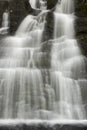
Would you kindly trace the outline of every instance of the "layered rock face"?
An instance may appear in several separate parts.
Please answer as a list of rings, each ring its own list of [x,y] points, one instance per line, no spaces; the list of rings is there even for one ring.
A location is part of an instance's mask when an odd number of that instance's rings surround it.
[[[72,124],[74,123],[67,124],[69,123],[56,123],[52,124],[48,123],[33,123],[29,124],[25,123],[19,123],[21,124],[16,124],[12,125],[14,124],[6,125],[0,125],[0,130],[55,130],[53,129],[58,130],[87,130],[87,126],[86,122],[85,124],[79,123],[75,124],[77,123]]]
[[[75,6],[76,12],[75,10],[76,14],[77,18],[76,16],[76,22],[75,26],[76,30],[76,36],[79,41],[82,51],[85,56],[87,56],[87,1],[77,0]]]

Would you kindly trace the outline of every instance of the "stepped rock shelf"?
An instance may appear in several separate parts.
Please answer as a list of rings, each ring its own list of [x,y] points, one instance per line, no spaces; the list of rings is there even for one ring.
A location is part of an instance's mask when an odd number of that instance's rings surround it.
[[[9,35],[9,30],[11,21],[10,14],[13,10],[9,11],[9,7],[7,3],[5,6],[5,10],[3,13],[2,22],[0,30],[0,34],[3,36],[0,41],[0,120],[0,129],[12,129],[10,130],[19,129],[30,130],[36,129],[34,130],[42,129],[69,130],[81,129],[82,130],[87,128],[87,94],[86,96],[87,90],[87,75],[86,68],[87,58],[82,54],[81,50],[78,45],[78,43],[75,37],[75,31],[74,24],[75,20],[74,11],[74,0],[58,0],[54,8],[48,9],[48,0],[31,0],[29,1],[25,0],[25,5],[29,11],[30,8],[33,12],[26,16],[21,23],[13,36]],[[50,27],[49,21],[52,25]],[[50,21],[49,17],[50,15]]]
[[[60,122],[54,121],[55,122],[51,121],[53,122],[43,121],[45,122],[39,121],[17,121],[19,122],[11,121],[7,121],[5,122],[4,120],[4,123],[0,123],[0,130],[55,130],[53,129],[58,130],[67,130],[65,129],[70,130],[87,130],[87,121],[82,122],[84,121],[77,122],[79,121],[73,121],[71,122],[67,121],[69,122],[65,121],[64,122],[62,121],[58,121]]]

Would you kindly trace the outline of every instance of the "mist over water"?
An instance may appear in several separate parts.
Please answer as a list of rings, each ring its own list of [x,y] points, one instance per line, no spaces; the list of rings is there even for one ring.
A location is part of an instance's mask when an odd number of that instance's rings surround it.
[[[83,87],[85,87],[87,82],[85,77],[85,73],[82,75],[81,71],[84,67],[84,73],[85,71],[85,62],[86,58],[82,55],[75,38],[74,19],[75,21],[74,14],[74,4],[73,0],[62,0],[57,3],[56,8],[54,12],[54,38],[49,40],[44,43],[41,43],[43,37],[47,14],[47,2],[42,0],[30,0],[30,3],[33,8],[42,10],[41,14],[37,16],[29,15],[23,20],[19,27],[14,36],[10,36],[3,39],[0,48],[0,119],[32,119],[55,120],[53,119],[62,120],[81,120],[86,119],[85,106],[83,102],[82,93]],[[46,64],[49,60],[47,56],[48,52],[46,50],[42,51],[44,44],[52,44],[50,55],[50,67],[45,66],[45,68],[42,63],[47,57]],[[39,6],[37,8],[37,2],[39,2]]]

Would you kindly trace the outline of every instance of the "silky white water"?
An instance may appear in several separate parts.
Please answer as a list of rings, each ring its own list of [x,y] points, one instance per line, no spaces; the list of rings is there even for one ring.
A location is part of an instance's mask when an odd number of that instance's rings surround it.
[[[30,3],[33,8],[36,8],[36,2],[42,2],[38,8],[43,10],[41,14],[37,16],[28,15],[23,21],[16,32],[14,36],[10,36],[3,39],[0,48],[0,118],[3,119],[35,119],[35,120],[39,119],[48,120],[46,119],[53,120],[81,120],[86,119],[85,107],[85,103],[83,103],[82,96],[82,87],[86,88],[85,87],[87,82],[85,78],[83,78],[81,72],[83,68],[85,69],[85,62],[84,62],[86,58],[82,55],[74,35],[74,25],[73,4],[72,0],[62,0],[57,3],[56,8],[54,12],[54,38],[42,43],[43,34],[45,26],[47,14],[45,9],[47,8],[46,1],[40,1],[30,0]],[[43,50],[45,44],[52,44],[51,51]],[[47,67],[46,63],[50,60],[50,66]],[[48,58],[48,53],[50,53],[50,59]]]
[[[0,34],[2,34],[3,35],[8,33],[9,27],[9,12],[4,12],[2,18],[2,25],[0,29]]]
[[[56,95],[56,102],[60,102],[54,106],[56,106],[55,110],[60,112],[60,120],[62,117],[62,119],[66,118],[71,119],[75,118],[80,119],[84,119],[86,118],[86,114],[84,108],[83,104],[82,106],[82,101],[81,88],[78,80],[81,76],[82,75],[80,71],[84,68],[85,71],[85,60],[84,55],[83,57],[79,48],[76,40],[74,36],[74,18],[75,20],[73,13],[74,13],[73,10],[74,9],[73,5],[73,1],[69,0],[62,0],[61,2],[57,4],[54,14],[55,23],[54,26],[54,39],[58,39],[57,40],[53,42],[51,55],[52,57],[51,62],[51,66],[54,71],[52,73],[52,79],[51,77],[52,87],[54,84]]]
[[[47,0],[29,0],[29,4],[30,3],[32,8],[37,9],[46,10],[47,6]]]

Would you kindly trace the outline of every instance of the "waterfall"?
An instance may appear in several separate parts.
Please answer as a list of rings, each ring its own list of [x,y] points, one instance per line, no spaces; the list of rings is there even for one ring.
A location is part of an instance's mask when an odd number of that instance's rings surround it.
[[[75,18],[73,14],[74,13],[73,10],[74,9],[73,0],[61,0],[61,2],[56,5],[56,8],[54,14],[54,22],[55,20],[54,27],[54,38],[55,40],[53,41],[52,48],[51,56],[52,56],[51,62],[51,66],[54,71],[52,72],[51,77],[52,75],[51,79],[52,85],[50,86],[54,86],[54,89],[56,93],[55,98],[56,96],[56,106],[55,111],[57,111],[60,115],[59,119],[85,119],[85,112],[84,107],[82,103],[81,87],[78,80],[79,78],[80,80],[81,76],[80,69],[81,71],[84,67],[85,69],[85,60],[84,55],[83,57],[79,48],[76,40],[74,34],[75,36],[74,29],[74,18]]]
[[[2,27],[0,29],[0,34],[7,34],[8,33],[9,25],[9,13],[8,12],[4,12],[3,14],[2,21]]]
[[[34,9],[39,9],[43,11],[37,16],[29,15],[22,21],[16,32],[14,36],[9,36],[1,40],[0,49],[0,119],[31,119],[35,120],[39,119],[46,120],[82,120],[86,118],[85,110],[82,98],[82,94],[81,90],[83,91],[82,87],[85,87],[87,82],[85,78],[83,78],[81,71],[83,67],[85,72],[85,57],[82,55],[75,37],[74,21],[75,19],[73,9],[73,0],[62,0],[57,3],[56,8],[54,12],[54,32],[53,39],[50,39],[42,44],[42,40],[45,28],[47,13],[48,11],[46,10],[47,6],[47,0],[30,0],[29,2]]]
[[[29,0],[30,3],[32,8],[37,9],[46,10],[47,6],[47,0]]]
[[[74,0],[70,1],[72,0],[58,0],[58,2],[56,6],[56,10],[55,11],[67,14],[74,13]]]

